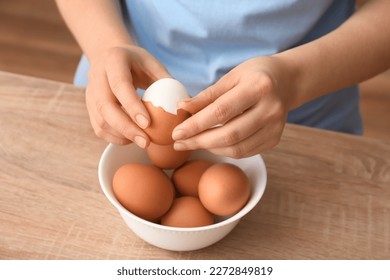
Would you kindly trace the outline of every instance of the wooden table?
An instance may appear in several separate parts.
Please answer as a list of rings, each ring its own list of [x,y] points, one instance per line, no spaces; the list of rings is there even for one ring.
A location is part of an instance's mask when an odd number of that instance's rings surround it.
[[[67,84],[0,72],[0,259],[342,259],[390,259],[390,143],[371,139],[291,125],[287,125],[281,142],[277,147],[263,155],[268,171],[268,182],[266,191],[259,205],[225,238],[213,246],[193,252],[171,252],[151,246],[134,235],[102,193],[97,176],[98,161],[106,143],[96,137],[91,128],[85,107],[83,90]]]

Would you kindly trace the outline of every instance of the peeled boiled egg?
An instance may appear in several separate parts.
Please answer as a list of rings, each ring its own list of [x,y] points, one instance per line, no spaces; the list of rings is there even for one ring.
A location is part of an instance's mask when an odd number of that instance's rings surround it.
[[[198,198],[190,196],[183,196],[175,199],[170,209],[161,219],[161,224],[163,225],[175,227],[198,227],[210,225],[213,223],[214,219],[213,215],[204,207]]]
[[[149,158],[154,165],[160,168],[165,169],[174,169],[180,166],[186,162],[190,155],[192,151],[177,151],[173,149],[173,144],[163,145],[159,145],[151,142],[146,149]]]
[[[202,175],[199,182],[198,191],[200,200],[207,210],[216,215],[223,216],[228,216],[237,213],[247,202],[250,196],[250,182],[245,172],[237,166],[229,163],[217,163],[208,168]]]
[[[175,195],[174,187],[169,177],[160,169],[154,166],[140,163],[128,163],[117,169],[113,177],[112,185],[114,194],[118,201],[129,211],[139,217],[150,221],[154,221],[166,213],[171,206]]]
[[[165,78],[156,81],[146,89],[142,97],[142,100],[150,116],[150,125],[145,130],[145,132],[153,143],[161,145],[173,144],[172,133],[174,128],[190,116],[188,112],[178,108],[178,103],[182,100],[190,97],[185,88],[179,81],[171,78]]]
[[[192,196],[198,197],[198,185],[202,174],[214,163],[210,161],[205,159],[194,159],[188,161],[178,168],[176,168],[172,174],[172,180],[176,189],[181,195]]]

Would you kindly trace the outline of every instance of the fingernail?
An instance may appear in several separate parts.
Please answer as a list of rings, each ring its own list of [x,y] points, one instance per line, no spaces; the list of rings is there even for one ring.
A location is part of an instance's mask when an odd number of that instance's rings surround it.
[[[140,136],[135,136],[134,139],[134,141],[139,147],[144,149],[146,146],[146,139],[144,137]]]
[[[149,120],[148,122],[147,118],[140,114],[137,114],[135,117],[136,121],[138,126],[143,129],[147,128],[147,127],[149,123]]]
[[[179,151],[186,150],[186,145],[184,143],[180,142],[175,142],[174,145],[174,150]]]
[[[174,140],[178,140],[183,139],[185,135],[183,130],[179,129],[180,130],[174,130],[172,134],[172,139]]]

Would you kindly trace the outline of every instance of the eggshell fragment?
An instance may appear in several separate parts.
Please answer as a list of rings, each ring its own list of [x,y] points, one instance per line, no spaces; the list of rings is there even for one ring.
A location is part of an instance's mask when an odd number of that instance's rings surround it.
[[[174,187],[168,176],[160,169],[154,166],[140,163],[130,163],[122,166],[115,172],[112,183],[114,195],[121,204],[129,211],[139,217],[150,221],[154,221],[166,213],[172,204],[175,193]]]
[[[149,158],[155,166],[164,169],[173,169],[178,167],[185,163],[189,157],[192,151],[177,151],[173,149],[173,144],[163,145],[159,145],[151,142],[149,146],[146,149]]]
[[[198,197],[198,186],[200,179],[202,175],[206,170],[208,168],[213,164],[213,162],[205,159],[195,159],[188,161],[184,164],[178,168],[174,170],[171,177],[173,182],[176,189],[181,195]]]
[[[173,144],[172,133],[175,127],[189,117],[191,114],[181,109],[177,110],[177,114],[172,114],[167,112],[161,107],[155,107],[152,103],[143,101],[144,105],[148,112],[151,120],[149,126],[144,130],[152,142],[156,144],[163,145]]]
[[[213,223],[214,219],[212,214],[208,212],[204,206],[201,203],[199,199],[191,196],[183,196],[175,199],[170,209],[161,219],[161,224],[163,225],[175,227],[198,227],[210,225]]]
[[[217,163],[207,169],[200,178],[198,190],[200,199],[203,205],[212,213],[221,216],[227,216],[235,214],[247,203],[250,195],[250,183],[249,179],[242,169],[230,163]]]
[[[145,129],[145,133],[149,136],[150,140],[156,144],[163,145],[171,144],[174,142],[171,136],[174,128],[191,115],[189,113],[181,109],[179,109],[178,104],[181,100],[186,99],[190,97],[185,88],[179,81],[171,78],[165,78],[156,81],[146,89],[142,97],[142,100],[150,116],[150,125]]]
[[[172,114],[177,114],[178,104],[181,100],[185,99],[190,97],[183,84],[176,80],[172,78],[164,78],[158,80],[148,87],[145,91],[142,97],[143,101],[152,103],[153,107],[161,107],[165,111]]]

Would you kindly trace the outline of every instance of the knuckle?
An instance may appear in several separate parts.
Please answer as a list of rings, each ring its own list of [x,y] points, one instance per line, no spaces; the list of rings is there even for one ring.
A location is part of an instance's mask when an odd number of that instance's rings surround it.
[[[129,80],[122,76],[112,76],[110,79],[109,83],[112,91],[115,93],[119,93],[120,92],[128,86],[129,82]]]
[[[118,126],[117,130],[120,135],[127,136],[132,136],[132,132],[129,130],[127,125],[121,124],[122,125]],[[130,137],[128,138],[132,138],[134,137]]]
[[[280,102],[275,102],[272,107],[271,107],[269,111],[269,115],[271,119],[278,120],[285,117],[285,112],[284,105]]]
[[[241,158],[244,154],[244,150],[242,146],[240,145],[236,145],[232,146],[229,146],[227,152],[228,152],[228,156],[232,158],[237,159]]]
[[[231,145],[237,143],[240,139],[240,133],[236,130],[234,130],[230,132],[225,134],[223,140],[224,144],[227,145]]]
[[[280,138],[276,137],[275,137],[271,139],[270,138],[269,144],[270,148],[274,147],[278,145],[280,141]]]
[[[210,86],[210,87],[204,90],[202,94],[205,100],[209,103],[213,102],[215,98],[214,97],[215,95],[214,86]]]
[[[104,120],[99,118],[98,120],[95,120],[96,124],[92,126],[94,127],[93,128],[95,135],[99,137],[100,138],[105,138],[106,134],[107,134],[106,132],[109,128],[109,126]]]
[[[189,129],[190,133],[197,133],[201,131],[201,128],[199,124],[196,120],[194,120],[191,118],[187,120],[188,124],[187,128]]]
[[[272,78],[268,75],[264,75],[260,78],[258,86],[264,91],[270,92],[275,90],[275,84]]]
[[[99,121],[98,124],[101,130],[106,131],[109,129],[110,129],[110,127],[108,123],[102,119],[102,120]]]
[[[217,104],[213,103],[215,104],[213,109],[214,115],[218,122],[222,123],[226,121],[229,117],[231,112],[230,106],[226,104]]]
[[[103,115],[105,110],[106,104],[105,102],[96,102],[96,108],[97,112],[101,114],[102,115]]]
[[[267,93],[271,93],[275,91],[276,87],[276,86],[273,80],[270,76],[262,74],[263,73],[256,73],[254,77],[253,78],[255,82],[255,83],[252,84],[254,92],[260,97],[264,95],[263,94]]]
[[[105,134],[105,132],[101,127],[98,127],[94,128],[95,135],[100,138],[104,138]]]

